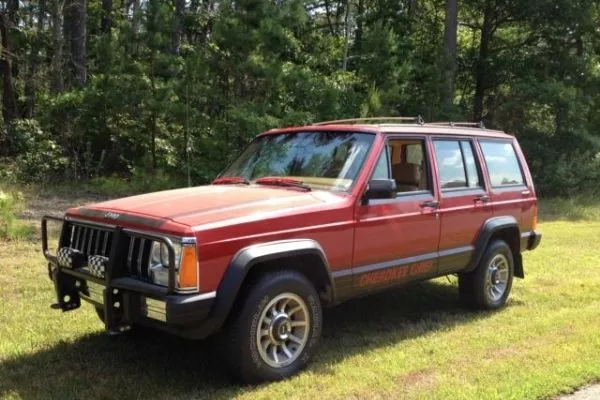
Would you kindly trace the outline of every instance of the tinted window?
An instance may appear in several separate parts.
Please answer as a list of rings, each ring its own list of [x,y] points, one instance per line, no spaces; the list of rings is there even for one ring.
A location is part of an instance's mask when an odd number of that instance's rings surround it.
[[[463,154],[467,175],[467,179],[468,187],[473,188],[482,186],[480,182],[478,170],[471,143],[467,141],[461,141],[461,147]]]
[[[442,188],[456,188],[467,187],[467,180],[460,146],[458,141],[435,141],[434,143],[439,173],[439,177]]]
[[[522,172],[514,149],[512,144],[504,142],[491,142],[481,141],[481,147],[490,176],[492,186],[515,185],[524,183]]]

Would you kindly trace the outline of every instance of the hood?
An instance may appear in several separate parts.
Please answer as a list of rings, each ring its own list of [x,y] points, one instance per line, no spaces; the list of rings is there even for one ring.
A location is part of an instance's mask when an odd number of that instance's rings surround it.
[[[134,214],[148,217],[157,220],[168,220],[193,227],[241,218],[246,219],[264,219],[284,214],[291,214],[299,212],[303,209],[344,202],[349,198],[346,194],[326,191],[314,191],[308,192],[285,188],[256,185],[245,186],[235,185],[211,185],[157,192],[98,203],[74,210],[74,214],[103,216],[119,222],[121,214]]]

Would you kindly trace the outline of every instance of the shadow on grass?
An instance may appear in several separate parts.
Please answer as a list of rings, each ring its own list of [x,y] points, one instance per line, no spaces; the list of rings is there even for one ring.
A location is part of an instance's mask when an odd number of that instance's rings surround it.
[[[101,332],[82,337],[70,343],[62,342],[46,350],[5,361],[0,364],[0,397],[12,394],[22,398],[165,398],[230,398],[238,393],[251,391],[252,387],[235,385],[228,376],[215,338],[194,342],[156,332],[144,331],[110,338]],[[422,335],[489,316],[489,313],[477,313],[464,310],[459,303],[456,287],[432,281],[414,285],[348,302],[325,312],[323,339],[314,361],[309,367],[316,375],[333,373],[328,366],[353,355]]]

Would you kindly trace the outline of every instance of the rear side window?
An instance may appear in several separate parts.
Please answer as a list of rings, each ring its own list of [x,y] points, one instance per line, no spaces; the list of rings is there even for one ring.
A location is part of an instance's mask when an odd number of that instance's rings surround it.
[[[464,188],[468,187],[466,173],[459,141],[440,140],[434,142],[437,163],[438,165],[440,183],[443,189],[460,188]]]
[[[489,174],[491,183],[493,187],[498,187],[510,185],[520,185],[524,184],[524,179],[520,164],[516,155],[514,148],[511,143],[503,142],[480,141],[481,148],[483,153]]]

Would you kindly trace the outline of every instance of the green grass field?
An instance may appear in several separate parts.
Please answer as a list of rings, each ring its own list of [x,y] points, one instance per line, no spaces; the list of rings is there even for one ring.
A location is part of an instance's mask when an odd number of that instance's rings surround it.
[[[600,206],[591,203],[547,202],[539,229],[545,234],[541,246],[534,252],[525,254],[525,280],[516,280],[508,307],[498,312],[472,312],[462,309],[458,301],[456,278],[440,279],[349,302],[325,312],[324,336],[314,361],[305,372],[287,381],[257,386],[239,386],[229,381],[215,340],[193,342],[154,332],[134,332],[116,337],[107,337],[91,306],[86,304],[80,310],[64,313],[50,309],[53,293],[38,240],[0,241],[0,398],[92,398],[158,398],[179,399],[202,398],[298,398],[321,399],[349,398],[520,399],[550,398],[600,379]]]

